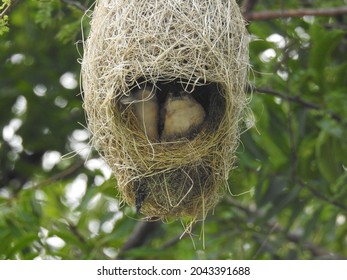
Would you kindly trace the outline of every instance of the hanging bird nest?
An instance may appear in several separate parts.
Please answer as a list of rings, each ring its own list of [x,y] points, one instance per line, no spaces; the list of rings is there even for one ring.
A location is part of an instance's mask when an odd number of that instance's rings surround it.
[[[98,0],[92,16],[90,34],[85,43],[82,67],[82,83],[84,94],[84,107],[87,116],[88,126],[92,134],[93,144],[114,172],[122,198],[128,203],[147,216],[164,218],[169,216],[182,217],[204,218],[206,214],[217,202],[226,187],[229,172],[233,166],[239,138],[239,127],[247,101],[244,91],[248,70],[248,39],[244,21],[235,0]],[[137,90],[148,88],[155,95],[158,108],[165,106],[169,91],[183,91],[200,104],[206,115],[202,124],[193,131],[168,140],[163,138],[151,139],[142,128],[134,109],[134,104],[124,104],[121,98],[132,96]],[[159,112],[158,119],[162,119],[163,115]],[[162,127],[158,126],[159,135]]]

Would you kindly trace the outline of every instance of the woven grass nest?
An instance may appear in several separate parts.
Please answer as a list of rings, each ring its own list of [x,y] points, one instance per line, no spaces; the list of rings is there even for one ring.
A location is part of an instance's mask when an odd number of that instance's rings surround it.
[[[82,80],[84,104],[88,125],[92,135],[93,144],[114,172],[122,198],[126,202],[148,217],[166,218],[171,216],[178,217],[204,218],[209,210],[214,207],[227,185],[228,174],[233,166],[236,148],[239,141],[239,128],[247,102],[244,90],[247,81],[248,65],[248,39],[244,21],[235,0],[98,0],[92,15],[90,34],[85,42],[82,66]],[[205,113],[202,124],[187,133],[168,138],[163,138],[163,111],[171,90],[183,93],[196,101]],[[136,102],[123,104],[122,99],[131,97],[138,92],[146,89],[152,93],[149,99],[155,96],[158,109],[158,138],[150,138],[141,124],[135,110]]]

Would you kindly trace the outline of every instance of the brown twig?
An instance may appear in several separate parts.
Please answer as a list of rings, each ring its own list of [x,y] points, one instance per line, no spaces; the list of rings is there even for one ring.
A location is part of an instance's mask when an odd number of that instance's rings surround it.
[[[245,20],[252,21],[268,20],[280,18],[298,17],[309,16],[331,16],[342,15],[347,14],[347,6],[342,6],[340,7],[327,8],[315,9],[306,9],[284,10],[268,11],[252,12],[244,13]]]

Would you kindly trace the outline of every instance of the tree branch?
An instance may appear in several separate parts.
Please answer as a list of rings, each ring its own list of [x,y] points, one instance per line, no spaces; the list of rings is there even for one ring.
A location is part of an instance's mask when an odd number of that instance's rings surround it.
[[[266,246],[270,239],[270,235],[275,233],[283,235],[285,239],[298,245],[300,245],[307,250],[310,251],[313,256],[320,258],[339,259],[343,259],[343,257],[335,253],[328,251],[324,248],[311,242],[302,240],[302,234],[292,233],[288,232],[283,228],[275,221],[269,221],[263,224],[268,232],[266,237],[261,244],[259,248],[253,257],[254,260]],[[229,195],[227,198],[227,202],[231,204],[233,207],[237,208],[243,212],[250,217],[256,217],[260,219],[264,217],[265,213],[258,210],[254,207],[245,206],[241,203]]]
[[[71,223],[68,224],[69,229],[76,237],[79,241],[80,243],[85,244],[86,242],[85,238],[83,237],[76,226]]]
[[[0,18],[3,18],[6,13],[7,12],[8,12],[17,4],[19,0],[15,0],[11,1],[9,5],[4,5],[4,9],[2,10],[0,14]]]
[[[311,186],[306,183],[299,181],[298,180],[298,184],[303,188],[305,188],[309,190],[313,195],[322,200],[340,209],[340,210],[347,211],[347,205],[346,205],[328,197],[318,191],[317,190],[316,188]]]
[[[76,171],[84,165],[84,161],[80,160],[79,160],[67,168],[60,172],[45,180],[34,185],[33,186],[34,189],[38,189],[44,186],[51,184],[55,182],[63,179],[70,175]]]
[[[80,3],[80,2],[72,0],[60,0],[63,2],[80,10],[84,12],[85,12],[89,9]]]
[[[186,231],[182,234],[180,234],[176,236],[170,240],[165,243],[161,246],[161,250],[165,250],[173,246],[183,239],[187,237],[188,235],[189,237],[189,233]]]
[[[310,242],[302,242],[301,239],[301,234],[289,233],[286,236],[287,240],[296,244],[302,244],[303,248],[311,252],[312,255],[319,258],[336,260],[340,260],[345,259],[345,258],[335,253],[327,251],[323,248],[319,246],[317,246]]]
[[[124,253],[129,250],[138,247],[142,246],[148,238],[149,237],[160,227],[161,223],[161,221],[156,219],[157,220],[151,219],[153,220],[145,221],[139,221],[134,228],[134,229],[130,236],[121,249],[117,257],[117,259],[122,259]]]
[[[254,8],[258,1],[259,0],[245,0],[242,5],[241,9],[244,17],[248,21],[254,21],[267,20],[279,18],[297,17],[310,16],[333,16],[347,14],[347,6],[335,7],[331,8],[311,9],[282,10],[253,12]],[[61,1],[82,11],[85,12],[89,9],[79,2],[75,0],[61,0]]]
[[[241,10],[244,15],[250,14],[254,9],[255,5],[257,4],[258,0],[244,0],[241,7]]]
[[[310,16],[333,16],[347,14],[347,6],[342,6],[340,7],[329,8],[313,9],[306,9],[286,10],[266,11],[256,12],[252,12],[244,13],[244,16],[247,21],[252,21],[267,20],[279,18],[297,17]]]
[[[280,93],[270,88],[256,88],[255,87],[254,92],[261,94],[266,94],[274,96],[279,98],[285,100],[299,104],[309,109],[317,110],[319,111],[323,111],[329,115],[330,117],[339,122],[343,121],[342,120],[342,117],[341,117],[337,114],[333,112],[325,110],[324,108],[317,104],[306,101],[297,96],[289,96],[282,93]]]

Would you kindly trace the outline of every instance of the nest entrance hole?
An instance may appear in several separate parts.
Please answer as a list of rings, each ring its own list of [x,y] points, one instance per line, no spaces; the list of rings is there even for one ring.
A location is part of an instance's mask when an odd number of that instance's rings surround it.
[[[145,78],[141,77],[131,86],[130,95],[132,95],[137,90],[145,88],[156,88],[156,96],[158,101],[159,107],[163,107],[170,91],[171,92],[178,93],[183,91],[191,95],[204,109],[206,113],[206,117],[204,126],[208,133],[215,131],[220,123],[222,118],[225,114],[226,107],[225,102],[225,93],[223,88],[220,84],[213,82],[208,82],[201,84],[193,84],[188,80],[179,78],[173,79],[162,79],[154,83],[149,81]]]

